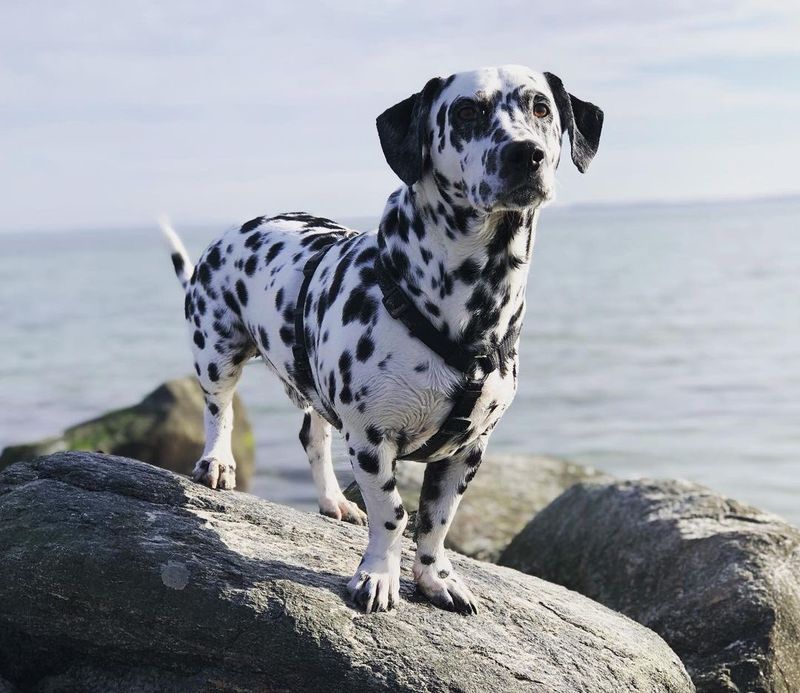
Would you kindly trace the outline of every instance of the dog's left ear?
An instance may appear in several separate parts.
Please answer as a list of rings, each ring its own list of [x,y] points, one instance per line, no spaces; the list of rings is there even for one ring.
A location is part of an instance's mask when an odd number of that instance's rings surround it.
[[[572,160],[581,173],[585,172],[597,151],[603,123],[603,113],[601,109],[591,103],[580,100],[565,90],[562,80],[557,76],[546,71],[544,75],[553,94],[559,113],[562,128],[562,132],[567,131],[570,139]]]
[[[431,103],[438,91],[442,82],[441,78],[432,78],[425,86],[421,92],[415,94],[384,111],[376,120],[377,128],[382,149],[388,164],[404,183],[411,186],[422,177],[424,165],[425,134]]]

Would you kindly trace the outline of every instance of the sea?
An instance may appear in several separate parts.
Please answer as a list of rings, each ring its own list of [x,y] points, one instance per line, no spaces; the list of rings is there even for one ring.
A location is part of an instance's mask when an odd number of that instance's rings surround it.
[[[735,202],[551,208],[542,212],[528,287],[528,307],[521,342],[520,386],[516,399],[491,438],[489,453],[542,453],[593,466],[620,477],[682,477],[768,510],[800,526],[800,198]],[[136,402],[164,381],[193,371],[183,319],[183,298],[156,222],[146,227],[0,233],[0,447],[52,435],[70,425]],[[257,361],[246,367],[239,391],[249,411],[257,442],[257,471],[251,490],[259,496],[311,510],[315,503],[309,468],[297,439],[302,417],[263,364]],[[194,259],[225,227],[209,224],[179,229]],[[340,441],[335,442],[336,469],[344,485],[352,478]],[[374,227],[374,217],[338,220],[364,230]],[[243,218],[282,210],[254,210]],[[492,474],[490,462],[479,473]]]

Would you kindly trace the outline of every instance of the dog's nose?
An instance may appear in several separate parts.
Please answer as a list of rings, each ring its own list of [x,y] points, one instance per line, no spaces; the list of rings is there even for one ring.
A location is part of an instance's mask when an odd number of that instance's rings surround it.
[[[534,142],[528,140],[510,142],[505,146],[501,155],[502,168],[501,172],[502,178],[516,180],[524,180],[537,170],[544,157],[544,152]]]

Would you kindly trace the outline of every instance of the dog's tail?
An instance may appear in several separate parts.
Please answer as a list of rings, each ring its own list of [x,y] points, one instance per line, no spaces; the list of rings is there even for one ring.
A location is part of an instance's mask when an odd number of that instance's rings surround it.
[[[162,216],[159,220],[160,227],[169,244],[171,251],[171,258],[176,275],[184,290],[188,288],[189,281],[194,269],[186,248],[178,235],[166,217]]]

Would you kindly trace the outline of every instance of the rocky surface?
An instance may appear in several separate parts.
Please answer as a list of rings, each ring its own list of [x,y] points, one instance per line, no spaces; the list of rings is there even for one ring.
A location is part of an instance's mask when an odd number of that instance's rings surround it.
[[[13,466],[0,473],[0,675],[25,690],[121,690],[396,691],[524,691],[547,692],[690,691],[694,689],[678,659],[657,635],[628,619],[565,588],[504,568],[456,556],[453,561],[478,597],[481,611],[472,618],[441,611],[415,597],[410,579],[410,543],[404,545],[401,607],[392,612],[364,616],[345,602],[345,583],[358,563],[367,538],[365,529],[236,493],[215,492],[166,471],[123,458],[86,453],[61,453]]]
[[[36,442],[8,447],[0,455],[0,469],[18,461],[65,450],[97,451],[130,457],[181,473],[189,474],[202,453],[204,442],[203,418],[204,404],[202,392],[194,376],[165,382],[134,406],[108,413],[98,418],[70,427],[59,436]],[[234,399],[234,420],[233,449],[237,464],[237,485],[240,490],[247,490],[254,471],[255,452],[254,439],[249,421],[240,399],[237,395]]]
[[[633,618],[661,634],[683,660],[699,691],[711,693],[800,692],[800,531],[775,516],[718,495],[699,485],[676,481],[641,481],[575,485],[535,517],[502,555],[500,563],[569,587]]]
[[[525,526],[535,514],[573,484],[585,480],[610,480],[610,477],[589,467],[578,465],[554,457],[527,455],[494,455],[487,458],[464,496],[447,537],[446,547],[477,559],[495,562],[507,545]],[[418,501],[425,468],[425,464],[409,461],[400,461],[396,473],[397,485],[405,506],[412,513],[418,509]],[[364,509],[364,504],[355,481],[345,491],[345,496]],[[406,530],[409,536],[413,535],[413,517]]]

